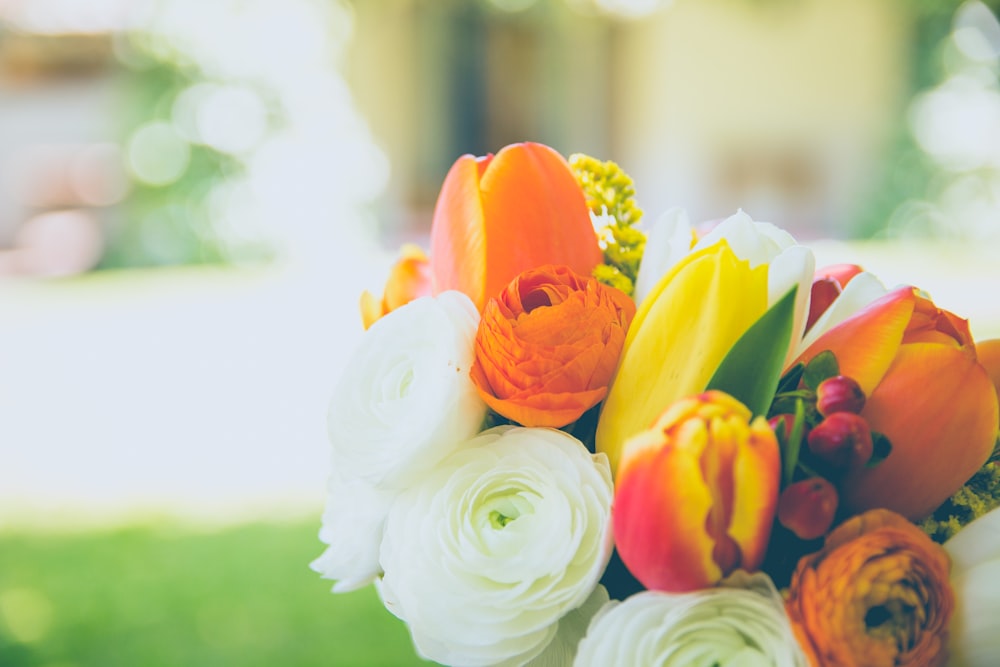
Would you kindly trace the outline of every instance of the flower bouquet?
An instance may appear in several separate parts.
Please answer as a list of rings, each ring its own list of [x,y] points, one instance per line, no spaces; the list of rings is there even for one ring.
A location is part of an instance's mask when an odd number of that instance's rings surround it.
[[[693,227],[678,209],[646,226],[635,203],[633,183],[616,164],[578,155],[567,160],[545,145],[526,143],[506,147],[494,156],[459,158],[444,182],[434,215],[429,254],[406,246],[380,298],[366,292],[360,301],[365,334],[335,390],[328,416],[334,463],[320,537],[329,547],[312,565],[341,592],[374,583],[387,609],[407,624],[419,655],[446,665],[994,665],[1000,653],[1000,509],[1000,473],[996,466],[1000,341],[973,342],[967,323],[910,286],[889,289],[855,265],[816,269],[812,252],[780,229],[739,212],[722,222]]]

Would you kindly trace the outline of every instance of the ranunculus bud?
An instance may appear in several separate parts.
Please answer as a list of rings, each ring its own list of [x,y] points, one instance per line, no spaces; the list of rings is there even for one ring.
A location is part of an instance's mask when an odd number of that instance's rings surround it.
[[[833,485],[822,477],[814,477],[794,483],[784,489],[779,498],[777,512],[778,522],[802,540],[811,540],[822,536],[830,529],[838,506],[838,494]]]
[[[828,416],[810,431],[807,439],[808,447],[813,454],[836,469],[842,469],[852,466],[863,465],[870,460],[873,452],[873,443],[870,429],[865,419],[857,414],[846,412],[837,412]]]
[[[825,417],[838,412],[860,413],[864,407],[866,399],[864,392],[855,380],[846,376],[839,375],[827,379],[820,383],[816,390],[817,398],[816,406],[819,413]]]

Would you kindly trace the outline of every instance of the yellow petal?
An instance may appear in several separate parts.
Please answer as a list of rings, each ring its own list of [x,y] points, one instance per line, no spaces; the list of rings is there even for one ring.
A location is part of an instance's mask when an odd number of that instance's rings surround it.
[[[630,328],[617,374],[602,410],[596,434],[597,450],[608,454],[612,470],[616,470],[624,442],[633,435],[649,427],[666,408],[680,398],[701,392],[733,344],[767,309],[767,265],[750,270],[749,263],[738,259],[724,240],[714,245],[689,255],[666,275],[643,302]]]

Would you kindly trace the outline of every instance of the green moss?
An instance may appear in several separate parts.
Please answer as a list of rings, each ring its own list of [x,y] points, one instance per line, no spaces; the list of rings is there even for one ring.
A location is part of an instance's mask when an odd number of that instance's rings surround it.
[[[932,539],[942,543],[954,535],[964,526],[1000,505],[1000,462],[991,461],[973,476],[966,485],[961,488],[929,517],[919,525]]]
[[[613,161],[603,161],[581,154],[575,154],[569,157],[570,166],[585,195],[588,208],[597,219],[605,221],[604,227],[597,229],[600,245],[604,254],[604,263],[595,270],[594,275],[599,281],[617,288],[631,295],[646,241],[645,234],[633,226],[641,219],[642,213],[634,201],[635,192],[633,180]]]

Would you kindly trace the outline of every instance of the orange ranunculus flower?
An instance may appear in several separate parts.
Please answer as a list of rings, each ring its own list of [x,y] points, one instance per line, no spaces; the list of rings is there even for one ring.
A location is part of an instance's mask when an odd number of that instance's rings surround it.
[[[562,266],[543,266],[523,273],[513,280],[499,296],[490,300],[484,311],[475,339],[475,360],[470,374],[482,398],[496,412],[524,426],[562,427],[574,421],[604,398],[617,365],[628,327],[635,313],[634,302],[621,291],[604,285],[593,278],[581,276]]]
[[[615,545],[627,569],[648,589],[678,592],[710,587],[739,568],[749,571],[757,570],[763,562],[776,508],[780,481],[779,447],[773,431],[763,417],[751,420],[750,410],[730,395],[717,391],[709,391],[673,403],[648,430],[631,437],[625,445],[618,471],[613,516]]]
[[[854,513],[882,506],[915,520],[928,515],[956,491],[986,462],[995,444],[999,419],[997,394],[985,367],[980,363],[966,321],[940,309],[910,286],[896,289],[822,335],[797,360],[806,362],[823,350],[831,350],[838,360],[840,373],[856,380],[868,398],[861,414],[873,430],[887,435],[893,447],[888,459],[871,468],[859,467],[849,471],[840,486],[842,505]]]
[[[435,292],[454,289],[467,293],[481,312],[489,298],[498,295],[518,274],[545,264],[563,264],[582,275],[589,275],[603,259],[583,193],[564,158],[551,148],[534,142],[508,145],[496,154],[478,158],[468,155],[459,158],[448,173],[436,204],[431,234],[431,254]]]
[[[786,606],[795,634],[814,667],[907,667],[934,667],[945,663],[948,626],[955,602],[949,579],[950,560],[944,549],[903,517],[889,510],[875,509],[848,520],[828,535],[822,550],[801,559],[793,575]]]
[[[391,270],[381,300],[366,290],[361,294],[360,305],[363,325],[366,330],[376,321],[390,312],[419,297],[431,295],[430,263],[424,251],[416,245],[406,244],[400,249],[400,258]]]

